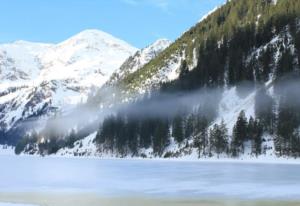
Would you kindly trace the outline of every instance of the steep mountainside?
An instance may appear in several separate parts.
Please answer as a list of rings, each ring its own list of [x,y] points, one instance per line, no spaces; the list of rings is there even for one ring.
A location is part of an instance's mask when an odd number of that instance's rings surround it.
[[[126,68],[129,72],[124,75],[113,84],[113,92],[108,88],[102,97],[109,96],[119,97],[114,101],[125,101],[136,100],[130,105],[105,118],[103,122],[96,133],[91,133],[86,139],[76,142],[74,148],[64,148],[59,151],[60,155],[66,153],[86,155],[91,154],[124,157],[131,156],[154,157],[177,157],[188,156],[199,157],[224,156],[235,157],[267,155],[300,157],[300,99],[298,94],[299,88],[300,58],[300,0],[231,0],[213,12],[184,34],[153,59],[138,69],[132,68]],[[57,145],[56,139],[45,142],[34,142],[35,148],[40,147],[39,154],[49,154],[49,148],[53,150],[53,145]],[[24,148],[30,142],[32,138],[28,137],[22,143],[20,148]],[[39,140],[43,134],[36,134],[35,139]],[[141,98],[141,94],[148,94]],[[60,148],[55,147],[55,152]],[[100,98],[98,102],[104,100]]]
[[[223,74],[224,69],[229,70],[233,67],[237,70],[243,70],[228,62],[225,57],[238,59],[249,58],[250,54],[260,50],[260,54],[265,53],[258,48],[262,48],[272,42],[277,41],[281,41],[287,36],[293,35],[293,40],[296,36],[295,26],[300,24],[298,18],[299,14],[298,0],[285,1],[257,0],[252,1],[242,0],[235,0],[227,3],[212,13],[188,31],[184,33],[182,37],[178,38],[174,43],[156,58],[148,63],[145,67],[129,75],[120,83],[120,87],[132,93],[146,87],[150,88],[154,85],[158,85],[161,81],[166,81],[173,76],[174,70],[179,70],[182,63],[189,71],[197,68],[191,75],[203,70],[203,71],[212,70],[203,74],[207,80],[202,84],[197,85],[199,87],[204,84],[206,84],[210,81],[214,83],[213,75],[214,71],[218,71]],[[241,79],[226,79],[228,83],[233,83]],[[195,74],[195,82],[202,78]],[[292,22],[289,28],[285,26]],[[214,66],[214,70],[209,68]],[[219,57],[220,52],[223,56]],[[245,78],[240,75],[240,78]],[[294,41],[289,43],[295,43]]]
[[[124,62],[120,68],[113,73],[109,81],[108,82],[109,85],[117,84],[120,80],[125,78],[130,74],[135,72],[141,68],[150,61],[155,58],[171,44],[171,41],[170,41],[166,39],[159,39],[157,41],[145,48],[136,52],[133,56],[131,56]]]
[[[133,55],[128,58],[111,76],[109,80],[107,81],[105,85],[95,92],[88,100],[88,104],[93,105],[99,106],[99,103],[101,108],[104,107],[109,107],[116,104],[121,104],[124,102],[129,102],[134,100],[134,98],[129,98],[127,99],[123,92],[128,92],[123,90],[118,87],[119,82],[120,82],[127,78],[127,76],[132,74],[139,70],[153,59],[155,58],[168,47],[171,43],[171,41],[164,39],[159,39],[150,45],[138,51]],[[141,91],[142,94],[145,91]]]
[[[17,126],[21,122],[32,120],[58,112],[63,113],[67,112],[78,104],[86,101],[88,95],[93,88],[99,88],[108,80],[111,75],[126,59],[138,50],[125,42],[101,31],[95,30],[86,30],[61,43],[55,45],[34,43],[21,41],[9,44],[0,45],[0,81],[0,132],[4,137],[10,129]]]

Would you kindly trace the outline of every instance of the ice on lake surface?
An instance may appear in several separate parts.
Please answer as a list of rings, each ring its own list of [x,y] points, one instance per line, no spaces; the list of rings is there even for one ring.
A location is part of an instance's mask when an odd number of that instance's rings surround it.
[[[208,198],[214,197],[223,198],[256,199],[275,199],[298,200],[300,196],[300,165],[270,164],[251,164],[194,162],[172,161],[134,160],[111,160],[49,157],[45,158],[34,157],[0,156],[1,167],[0,180],[0,193],[33,192],[49,192],[68,193],[73,192],[96,193],[102,196],[112,197],[143,196],[155,197]]]
[[[0,201],[0,206],[32,206],[34,205],[22,204],[8,203],[1,203]]]

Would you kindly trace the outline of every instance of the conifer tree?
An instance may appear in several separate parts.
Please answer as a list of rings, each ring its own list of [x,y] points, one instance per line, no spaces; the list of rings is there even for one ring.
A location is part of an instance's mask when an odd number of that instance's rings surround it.
[[[269,75],[271,71],[271,66],[273,54],[272,48],[269,46],[264,50],[263,50],[261,55],[260,56],[259,61],[261,65],[261,71],[259,71],[263,81],[267,81],[269,79]]]
[[[120,114],[118,114],[115,120],[116,122],[115,130],[116,142],[116,148],[118,152],[121,156],[124,156],[128,154],[128,150],[127,152],[128,146],[128,140],[126,134],[126,122],[124,117]]]
[[[211,149],[210,150],[211,152],[215,152],[219,158],[219,154],[227,152],[228,144],[228,135],[227,133],[228,131],[225,124],[223,120],[222,119],[221,125],[217,125],[216,123],[210,131],[210,135],[209,139],[210,141],[210,145]]]
[[[153,141],[153,150],[156,155],[161,156],[162,156],[163,153],[166,147],[169,143],[169,135],[170,137],[169,130],[169,125],[168,120],[164,119],[159,119],[155,122],[157,122],[154,134]]]
[[[182,142],[184,138],[183,121],[182,117],[179,113],[178,115],[176,115],[173,121],[172,130],[172,135],[178,143],[181,143]]]
[[[141,121],[140,132],[140,144],[142,148],[146,148],[146,149],[150,147],[152,143],[152,138],[154,131],[154,124],[152,120],[147,118],[146,118]]]
[[[184,131],[185,139],[187,139],[191,137],[194,131],[194,126],[195,118],[193,114],[192,114],[186,119],[185,128],[184,126]]]
[[[252,146],[251,151],[252,149],[252,154],[256,155],[257,156],[261,154],[262,152],[262,141],[263,129],[263,125],[257,119],[255,120],[251,117],[248,124],[248,132],[251,140]]]
[[[137,155],[139,145],[138,142],[138,130],[139,132],[138,121],[134,118],[130,118],[127,120],[128,122],[126,126],[126,134],[128,141],[128,146],[133,156]]]
[[[256,92],[255,101],[255,115],[258,120],[259,118],[259,120],[263,127],[265,131],[270,132],[268,133],[273,134],[275,121],[275,115],[274,110],[275,112],[275,106],[273,98],[268,94],[264,85]]]
[[[194,144],[198,151],[198,155],[199,159],[202,155],[206,156],[208,152],[207,153],[208,145],[208,122],[206,118],[207,117],[201,116],[203,117],[198,117],[197,123],[195,127],[195,130],[196,134],[194,137]]]
[[[290,49],[287,49],[282,52],[282,55],[278,62],[277,71],[277,79],[281,77],[285,74],[292,72],[294,68],[293,61],[293,57],[291,53]]]
[[[232,137],[233,137],[231,146],[232,154],[236,158],[239,154],[240,153],[244,151],[244,144],[243,146],[244,141],[248,138],[247,135],[247,119],[244,111],[241,111],[238,117],[236,124],[235,124],[233,129],[233,133]]]

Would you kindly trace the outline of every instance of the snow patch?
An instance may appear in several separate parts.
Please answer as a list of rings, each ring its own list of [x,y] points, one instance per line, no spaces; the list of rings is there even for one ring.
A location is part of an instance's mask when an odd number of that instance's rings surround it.
[[[0,156],[7,155],[13,155],[15,154],[14,151],[15,148],[11,146],[5,145],[0,145]]]
[[[94,132],[85,138],[81,140],[75,142],[73,148],[63,148],[58,151],[56,155],[61,156],[96,156],[97,152],[97,148],[94,142],[97,132]]]
[[[245,112],[246,117],[249,118],[250,116],[254,117],[254,110],[255,96],[256,92],[254,91],[252,92],[244,98],[239,97],[238,93],[237,95],[236,87],[231,87],[233,88],[227,89],[225,90],[221,99],[219,107],[219,114],[217,120],[214,122],[220,124],[223,119],[227,126],[229,130],[229,134],[231,134],[233,127],[236,122],[237,118],[242,110],[246,111]]]

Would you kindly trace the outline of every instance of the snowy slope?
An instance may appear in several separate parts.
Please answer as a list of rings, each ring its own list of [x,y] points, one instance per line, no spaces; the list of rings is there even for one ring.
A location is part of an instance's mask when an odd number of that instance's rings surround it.
[[[0,145],[0,156],[13,155],[14,153],[14,147],[5,145]]]
[[[19,41],[9,44],[0,45],[0,130],[7,130],[16,124],[19,120],[26,119],[32,116],[38,116],[59,111],[63,112],[71,109],[77,104],[85,101],[92,88],[99,88],[108,80],[111,75],[127,58],[135,53],[138,50],[125,42],[101,31],[95,30],[86,30],[61,43],[55,45],[51,44],[31,43],[32,42]]]
[[[240,112],[244,110],[247,118],[255,117],[254,107],[255,101],[255,97],[256,91],[254,90],[244,97],[240,97],[236,91],[236,87],[232,87],[224,90],[219,106],[219,112],[218,116],[215,120],[211,125],[210,129],[215,123],[220,124],[223,119],[228,129],[228,134],[231,134],[234,124],[235,124]],[[96,156],[104,158],[121,157],[119,154],[103,152],[96,145],[94,141],[96,137],[96,131],[85,138],[74,143],[74,148],[63,148],[58,151],[56,155],[61,156]],[[186,144],[192,145],[194,140],[184,140],[187,142],[180,145],[172,138],[170,144],[163,153],[171,152],[174,153],[178,152],[178,159],[188,159],[193,160],[198,159],[198,153],[196,148],[190,147],[186,148]],[[274,141],[272,137],[266,134],[264,137],[265,141],[262,146],[262,148],[266,148],[265,153],[258,159],[265,160],[274,160],[276,157],[274,147]],[[149,158],[157,158],[153,153],[152,147],[146,150],[142,148],[138,153],[145,155]],[[254,156],[246,150],[249,149],[252,147],[246,147],[245,154],[241,155],[240,159],[250,159]],[[268,92],[272,95],[273,87],[271,81],[266,83],[266,87]],[[131,158],[131,154],[128,154],[127,158]],[[224,156],[223,158],[229,158]],[[212,157],[213,160],[216,157]]]
[[[132,56],[131,56],[124,62],[120,68],[113,73],[108,83],[108,84],[112,84],[116,83],[121,79],[143,67],[145,65],[160,54],[163,51],[171,44],[171,41],[166,39],[159,39],[152,44],[145,48],[138,51]]]
[[[97,148],[94,142],[94,140],[96,137],[97,132],[94,132],[85,138],[81,140],[75,142],[73,148],[64,148],[59,150],[56,155],[61,156],[96,156],[98,153]]]
[[[210,127],[212,127],[215,123],[220,124],[223,119],[228,129],[228,134],[231,135],[233,127],[241,111],[244,110],[247,118],[255,117],[255,110],[254,112],[256,90],[248,91],[247,95],[241,97],[238,93],[236,87],[229,87],[225,86],[219,105],[217,117]],[[149,88],[154,85],[162,81],[168,81],[172,79],[176,79],[178,74],[178,69],[183,58],[179,55],[174,55],[174,58],[171,60],[155,74],[150,77],[142,87],[135,88],[139,93],[143,93],[149,85]],[[75,147],[71,149],[61,149],[58,154],[63,156],[68,155],[77,155],[79,154],[87,156],[116,157],[118,157],[118,154],[107,154],[99,151],[93,141],[97,133],[94,133],[86,138],[75,143]],[[198,155],[196,149],[191,147],[187,149],[183,148],[186,144],[179,145],[175,142],[171,140],[171,145],[166,149],[165,153],[169,151],[173,152],[178,152],[180,158],[189,159],[197,159]],[[281,34],[274,37],[270,42],[255,50],[253,52],[250,56],[258,56],[262,49],[266,48],[267,46],[271,46],[275,48],[275,60],[274,64],[276,64],[281,54],[279,45],[282,43],[283,39],[288,39],[285,34]],[[274,144],[274,139],[270,135],[266,134],[264,136],[264,142],[262,146],[265,153],[259,158],[263,160],[271,160],[276,158]],[[278,102],[278,98],[273,94],[273,77],[267,82],[265,82],[265,86],[269,94]],[[153,158],[152,149],[147,150],[141,149],[139,154],[145,154],[149,157]],[[249,159],[254,158],[246,148],[245,154],[240,157],[242,159]],[[187,143],[191,145],[193,144],[193,140],[188,140]],[[290,48],[294,48],[292,44]],[[251,148],[246,146],[249,150]]]
[[[132,96],[127,96],[127,91],[123,88],[119,86],[120,82],[121,82],[131,74],[138,71],[146,65],[152,60],[154,59],[166,49],[167,49],[172,42],[166,39],[159,39],[152,44],[136,52],[132,56],[128,57],[124,63],[114,72],[104,86],[94,93],[93,92],[93,97],[89,99],[92,104],[98,104],[101,108],[106,107],[110,107],[113,105],[131,102],[138,96],[146,90],[141,91],[137,90],[137,92]]]
[[[51,44],[47,44],[35,43],[23,41],[18,41],[13,43],[0,45],[0,73],[1,87],[5,83],[14,84],[28,80],[34,79],[38,77],[41,67],[39,57],[38,59],[37,55],[48,50],[53,46]],[[18,80],[18,82],[15,81]]]
[[[134,53],[137,50],[130,45],[103,32],[95,30],[87,30],[55,46],[50,50],[40,55],[41,62],[43,66],[43,70],[40,77],[44,80],[50,81],[51,80],[63,80],[72,79],[79,86],[87,86],[89,87],[93,85],[98,87],[105,83],[113,72],[123,63],[126,58]]]

